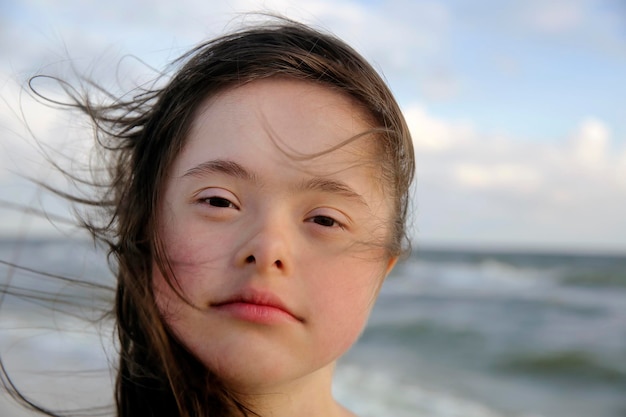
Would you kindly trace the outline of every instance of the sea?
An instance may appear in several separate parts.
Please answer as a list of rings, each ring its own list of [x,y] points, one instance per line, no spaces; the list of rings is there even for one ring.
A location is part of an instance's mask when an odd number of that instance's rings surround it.
[[[361,417],[626,417],[626,255],[420,248],[394,270],[383,286],[369,322],[359,341],[338,363],[333,390],[339,400]],[[0,284],[4,292],[0,307],[0,353],[3,365],[13,382],[26,396],[54,409],[102,411],[101,415],[110,415],[112,368],[116,355],[110,318],[102,315],[110,304],[114,282],[103,251],[88,241],[76,239],[0,239]],[[5,392],[0,397],[0,417],[33,415],[12,404]]]

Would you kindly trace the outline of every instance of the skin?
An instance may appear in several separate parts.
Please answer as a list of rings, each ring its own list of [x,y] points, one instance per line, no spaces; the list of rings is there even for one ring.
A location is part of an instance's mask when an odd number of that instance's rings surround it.
[[[314,83],[276,78],[256,81],[223,92],[206,101],[197,112],[186,145],[173,164],[158,215],[159,231],[175,276],[175,285],[188,301],[177,296],[156,267],[153,281],[157,303],[169,328],[190,352],[263,416],[347,416],[352,414],[336,403],[331,394],[331,379],[336,360],[356,341],[365,324],[381,284],[397,260],[387,255],[383,245],[389,238],[392,208],[377,180],[374,137],[369,135],[318,157],[302,159],[297,157],[322,152],[372,128],[364,111],[349,98],[329,88]]]

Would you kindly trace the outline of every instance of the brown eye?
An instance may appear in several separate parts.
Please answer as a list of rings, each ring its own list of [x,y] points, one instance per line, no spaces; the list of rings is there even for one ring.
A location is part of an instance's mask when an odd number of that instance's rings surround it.
[[[226,199],[221,197],[210,197],[203,200],[203,201],[214,207],[225,208],[236,208],[236,207],[233,203]]]
[[[338,224],[335,220],[330,217],[324,216],[316,216],[311,219],[311,221],[317,224],[322,226],[329,227],[337,226]]]

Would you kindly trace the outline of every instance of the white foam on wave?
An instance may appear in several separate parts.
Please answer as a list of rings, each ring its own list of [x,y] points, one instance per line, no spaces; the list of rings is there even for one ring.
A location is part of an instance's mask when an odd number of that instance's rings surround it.
[[[406,383],[395,379],[390,375],[377,371],[366,370],[354,365],[342,364],[337,368],[333,389],[335,396],[339,402],[361,417],[384,417],[388,416],[401,417],[504,417],[504,415],[482,404],[447,393],[439,392],[419,386],[414,383]],[[527,414],[522,417],[533,417]]]
[[[413,261],[402,268],[393,276],[386,281],[382,288],[383,294],[396,295],[420,295],[437,293],[450,294],[458,293],[465,296],[474,294],[487,295],[507,295],[523,292],[541,292],[553,289],[558,283],[552,271],[529,267],[524,269],[496,261],[484,261],[480,263],[469,264],[449,262]]]

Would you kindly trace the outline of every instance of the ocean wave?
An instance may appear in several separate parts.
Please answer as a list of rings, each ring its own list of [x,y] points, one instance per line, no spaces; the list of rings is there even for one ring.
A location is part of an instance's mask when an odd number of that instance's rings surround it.
[[[562,283],[566,285],[573,285],[589,287],[611,287],[626,288],[626,267],[624,269],[604,270],[571,271],[565,274],[561,280]]]
[[[544,378],[557,379],[575,384],[583,380],[585,384],[596,383],[609,384],[615,386],[616,384],[623,385],[626,389],[626,368],[623,363],[608,364],[588,352],[572,350],[541,353],[524,353],[511,355],[497,363],[497,369],[508,373],[522,374]]]
[[[430,345],[453,346],[466,348],[470,345],[482,344],[484,341],[484,336],[470,328],[455,328],[442,326],[441,324],[429,321],[419,321],[417,322],[412,322],[392,324],[388,323],[373,324],[368,326],[361,337],[362,343],[374,343],[378,341],[399,346],[414,346],[419,343],[423,348],[426,344]]]
[[[337,370],[333,389],[336,399],[361,417],[383,417],[387,416],[402,417],[504,417],[504,415],[483,404],[449,393],[437,391],[420,386],[413,382],[403,381],[382,372],[369,370],[353,365],[340,365]],[[534,414],[533,417],[541,417]]]

